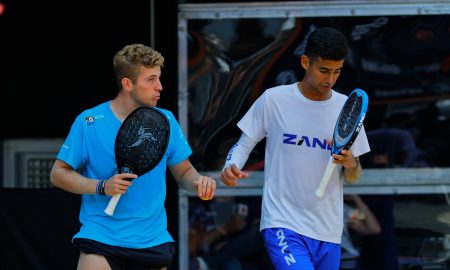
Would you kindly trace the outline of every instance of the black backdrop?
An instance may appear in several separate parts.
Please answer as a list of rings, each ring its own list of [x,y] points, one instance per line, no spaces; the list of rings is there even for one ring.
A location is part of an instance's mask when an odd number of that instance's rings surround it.
[[[0,17],[0,87],[2,96],[0,109],[3,116],[0,135],[0,139],[30,137],[65,137],[75,116],[83,110],[106,100],[114,98],[116,94],[116,88],[113,76],[112,63],[113,55],[125,45],[133,43],[143,43],[150,46],[150,1],[117,1],[97,3],[93,1],[79,1],[73,2],[57,1],[7,0],[0,0],[5,3],[6,9]],[[155,48],[161,52],[166,59],[162,80],[164,91],[160,105],[176,111],[177,88],[177,41],[177,5],[171,1],[155,1]],[[20,120],[18,112],[27,113],[26,121]]]
[[[0,17],[0,112],[3,117],[0,127],[0,141],[19,138],[62,138],[66,136],[76,115],[87,108],[115,97],[116,88],[113,76],[112,63],[113,54],[127,44],[140,43],[151,45],[150,1],[68,1],[0,0],[7,7]],[[0,190],[0,269],[29,270],[76,269],[78,253],[70,244],[70,239],[79,228],[78,215],[80,196],[55,189],[4,189]],[[155,7],[155,48],[161,52],[166,59],[162,77],[164,90],[159,106],[172,110],[177,116],[177,1],[155,1]],[[166,204],[168,214],[169,230],[177,241],[177,187],[175,181],[169,177]],[[172,268],[177,268],[177,260]]]
[[[70,240],[79,228],[78,215],[80,204],[80,196],[68,193],[58,189],[5,189],[0,192],[0,256],[0,270],[17,269],[34,269],[38,270],[57,269],[76,269],[78,253],[72,246]]]

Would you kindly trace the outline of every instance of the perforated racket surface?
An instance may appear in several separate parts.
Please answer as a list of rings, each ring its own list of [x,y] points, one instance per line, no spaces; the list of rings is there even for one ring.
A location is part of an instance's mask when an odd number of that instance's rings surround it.
[[[342,150],[346,150],[350,148],[356,139],[363,125],[369,101],[367,93],[364,90],[357,88],[350,93],[342,108],[335,125],[331,150],[331,154],[339,154]],[[323,195],[336,165],[333,161],[333,157],[330,158],[323,176],[315,194],[321,198]]]
[[[170,133],[170,125],[165,115],[159,111],[155,109],[147,107],[140,107],[131,112],[121,125],[117,134],[115,142],[115,157],[119,173],[133,173],[140,176],[148,172],[158,165],[165,153],[168,144]],[[112,197],[105,211],[106,214],[113,215],[116,206],[120,198],[120,193]]]

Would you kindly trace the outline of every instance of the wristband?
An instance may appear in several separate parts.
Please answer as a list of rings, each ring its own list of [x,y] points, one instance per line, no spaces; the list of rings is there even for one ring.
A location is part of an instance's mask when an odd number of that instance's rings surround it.
[[[101,195],[105,195],[105,184],[107,180],[100,180],[97,182],[96,189],[96,194]]]
[[[105,191],[105,187],[107,180],[103,180],[102,182],[101,193],[102,195],[106,195]]]

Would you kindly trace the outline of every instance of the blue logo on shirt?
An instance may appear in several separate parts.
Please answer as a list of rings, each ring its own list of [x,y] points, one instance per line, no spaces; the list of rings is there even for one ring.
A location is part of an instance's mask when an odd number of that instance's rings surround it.
[[[227,161],[231,160],[232,154],[234,150],[238,145],[236,142],[235,146],[234,144],[229,151],[229,152],[226,158]]]
[[[326,139],[321,139],[314,137],[309,137],[304,135],[300,137],[296,134],[292,134],[284,133],[283,136],[283,143],[286,144],[296,145],[300,146],[304,144],[308,147],[317,148],[317,147],[328,150],[331,150],[331,146],[326,143]]]

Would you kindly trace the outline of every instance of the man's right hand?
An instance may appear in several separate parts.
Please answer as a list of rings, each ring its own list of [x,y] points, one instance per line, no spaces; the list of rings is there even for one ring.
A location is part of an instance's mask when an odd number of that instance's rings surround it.
[[[105,194],[108,195],[124,194],[127,190],[132,184],[132,180],[133,180],[138,177],[136,174],[126,173],[120,173],[111,177],[105,184]]]
[[[230,187],[234,187],[236,186],[239,179],[244,178],[248,178],[249,174],[240,170],[235,164],[232,164],[224,169],[221,174],[220,177],[221,181],[226,185]]]

